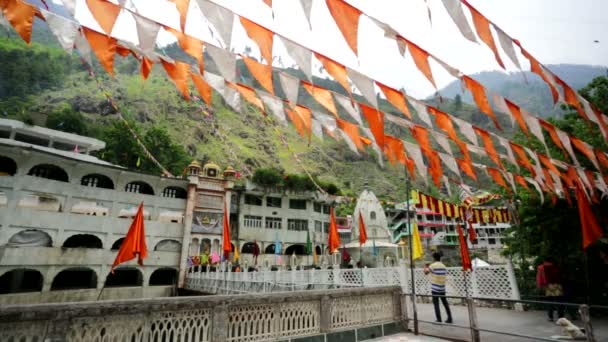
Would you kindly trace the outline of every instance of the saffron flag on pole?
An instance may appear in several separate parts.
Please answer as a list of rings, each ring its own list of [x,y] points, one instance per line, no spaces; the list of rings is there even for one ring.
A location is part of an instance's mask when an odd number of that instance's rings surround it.
[[[457,228],[458,230],[459,239],[460,247],[460,251],[462,262],[463,271],[470,270],[472,270],[472,265],[466,240],[461,226],[459,224]]]
[[[239,251],[238,253],[238,248],[235,247],[234,249],[233,256],[233,261],[234,263],[238,262],[238,261],[240,258]]]
[[[223,239],[222,248],[223,254],[225,259],[228,259],[229,254],[232,250],[232,246],[230,238],[229,220],[229,216],[226,204],[224,201],[223,229]]]
[[[330,209],[330,215],[329,236],[328,245],[329,249],[329,253],[332,254],[336,253],[340,245],[340,238],[337,229],[337,225],[334,212],[334,208],[332,206]]]
[[[413,239],[412,244],[412,259],[415,260],[421,258],[424,254],[424,250],[422,245],[420,236],[418,228],[416,223],[413,223],[412,226],[411,238]]]
[[[123,242],[119,250],[110,271],[114,274],[114,269],[117,265],[135,258],[137,254],[138,260],[138,264],[143,266],[143,260],[147,255],[147,249],[145,239],[143,209],[143,201],[139,206],[138,210]]]
[[[359,212],[359,240],[360,246],[364,245],[367,240],[366,228],[365,225],[361,212]]]
[[[578,184],[576,186],[576,194],[579,217],[581,224],[583,245],[583,249],[585,249],[595,241],[603,236],[603,232],[589,204],[589,201],[582,189],[582,185]]]

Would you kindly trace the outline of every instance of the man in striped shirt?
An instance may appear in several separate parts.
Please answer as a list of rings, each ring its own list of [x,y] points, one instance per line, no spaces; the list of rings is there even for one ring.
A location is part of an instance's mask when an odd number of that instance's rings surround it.
[[[426,274],[431,274],[431,290],[433,297],[432,297],[436,318],[436,322],[442,323],[439,299],[443,303],[447,316],[445,323],[452,323],[452,318],[450,309],[446,297],[446,280],[447,270],[445,265],[441,261],[441,254],[436,251],[433,255],[434,262],[428,266],[424,270]]]

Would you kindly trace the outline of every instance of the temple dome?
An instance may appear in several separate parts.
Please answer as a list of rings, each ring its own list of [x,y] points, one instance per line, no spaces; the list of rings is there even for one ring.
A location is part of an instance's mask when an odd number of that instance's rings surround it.
[[[367,237],[371,240],[391,242],[390,237],[390,233],[388,229],[387,219],[384,211],[379,201],[373,192],[366,188],[365,188],[358,198],[356,206],[354,210],[353,217],[352,241],[357,241],[359,237],[359,213],[361,213],[366,227]]]

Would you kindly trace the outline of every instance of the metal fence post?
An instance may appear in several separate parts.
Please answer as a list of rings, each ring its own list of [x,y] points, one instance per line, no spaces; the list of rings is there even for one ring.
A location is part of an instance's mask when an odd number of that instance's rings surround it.
[[[580,313],[582,322],[583,322],[586,336],[588,342],[596,342],[596,340],[593,331],[589,310],[589,306],[585,304],[579,306],[579,312]]]
[[[479,332],[478,327],[476,312],[474,304],[474,300],[471,298],[467,298],[466,300],[467,304],[469,319],[470,328],[471,334],[471,338],[472,342],[479,342],[481,341]]]

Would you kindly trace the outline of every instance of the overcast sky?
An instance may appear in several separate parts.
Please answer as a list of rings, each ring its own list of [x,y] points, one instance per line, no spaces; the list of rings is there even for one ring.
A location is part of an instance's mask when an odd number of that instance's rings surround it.
[[[401,57],[394,41],[383,37],[383,32],[365,16],[361,17],[359,28],[359,59],[355,56],[346,44],[329,13],[324,0],[313,0],[311,32],[298,0],[273,0],[274,20],[270,9],[260,0],[212,0],[273,29],[276,32],[341,62],[395,88],[403,88],[410,94],[417,97],[424,97],[434,92],[432,86],[417,70],[409,55]],[[577,64],[608,65],[608,22],[603,18],[608,12],[608,0],[468,0],[512,37],[519,39],[524,46],[544,64],[569,63]],[[443,7],[441,0],[428,0],[432,15],[432,26],[429,21],[425,0],[346,0],[351,4],[394,27],[400,34],[468,74],[484,70],[495,70],[500,68],[494,59],[492,52],[484,45],[469,42],[461,35]],[[165,0],[131,0],[136,8],[143,14],[175,28],[179,27],[179,18],[174,6]],[[219,46],[218,35],[211,37],[205,18],[197,11],[190,11],[185,32]],[[238,52],[243,52],[245,46],[251,46],[255,55],[260,56],[257,47],[245,34],[243,28],[235,21],[231,48]],[[127,15],[120,15],[113,34],[137,42],[134,21]],[[87,25],[96,25],[83,0],[78,0],[76,18]],[[432,65],[438,86],[442,87],[454,79],[439,66]],[[287,55],[282,44],[275,40],[274,55],[280,56],[286,67],[295,64]],[[159,43],[165,44],[173,38],[166,33],[159,36]],[[516,70],[502,50],[501,55],[509,70]],[[191,9],[197,9],[196,1],[191,1]],[[524,59],[520,58],[523,67],[529,68]]]

